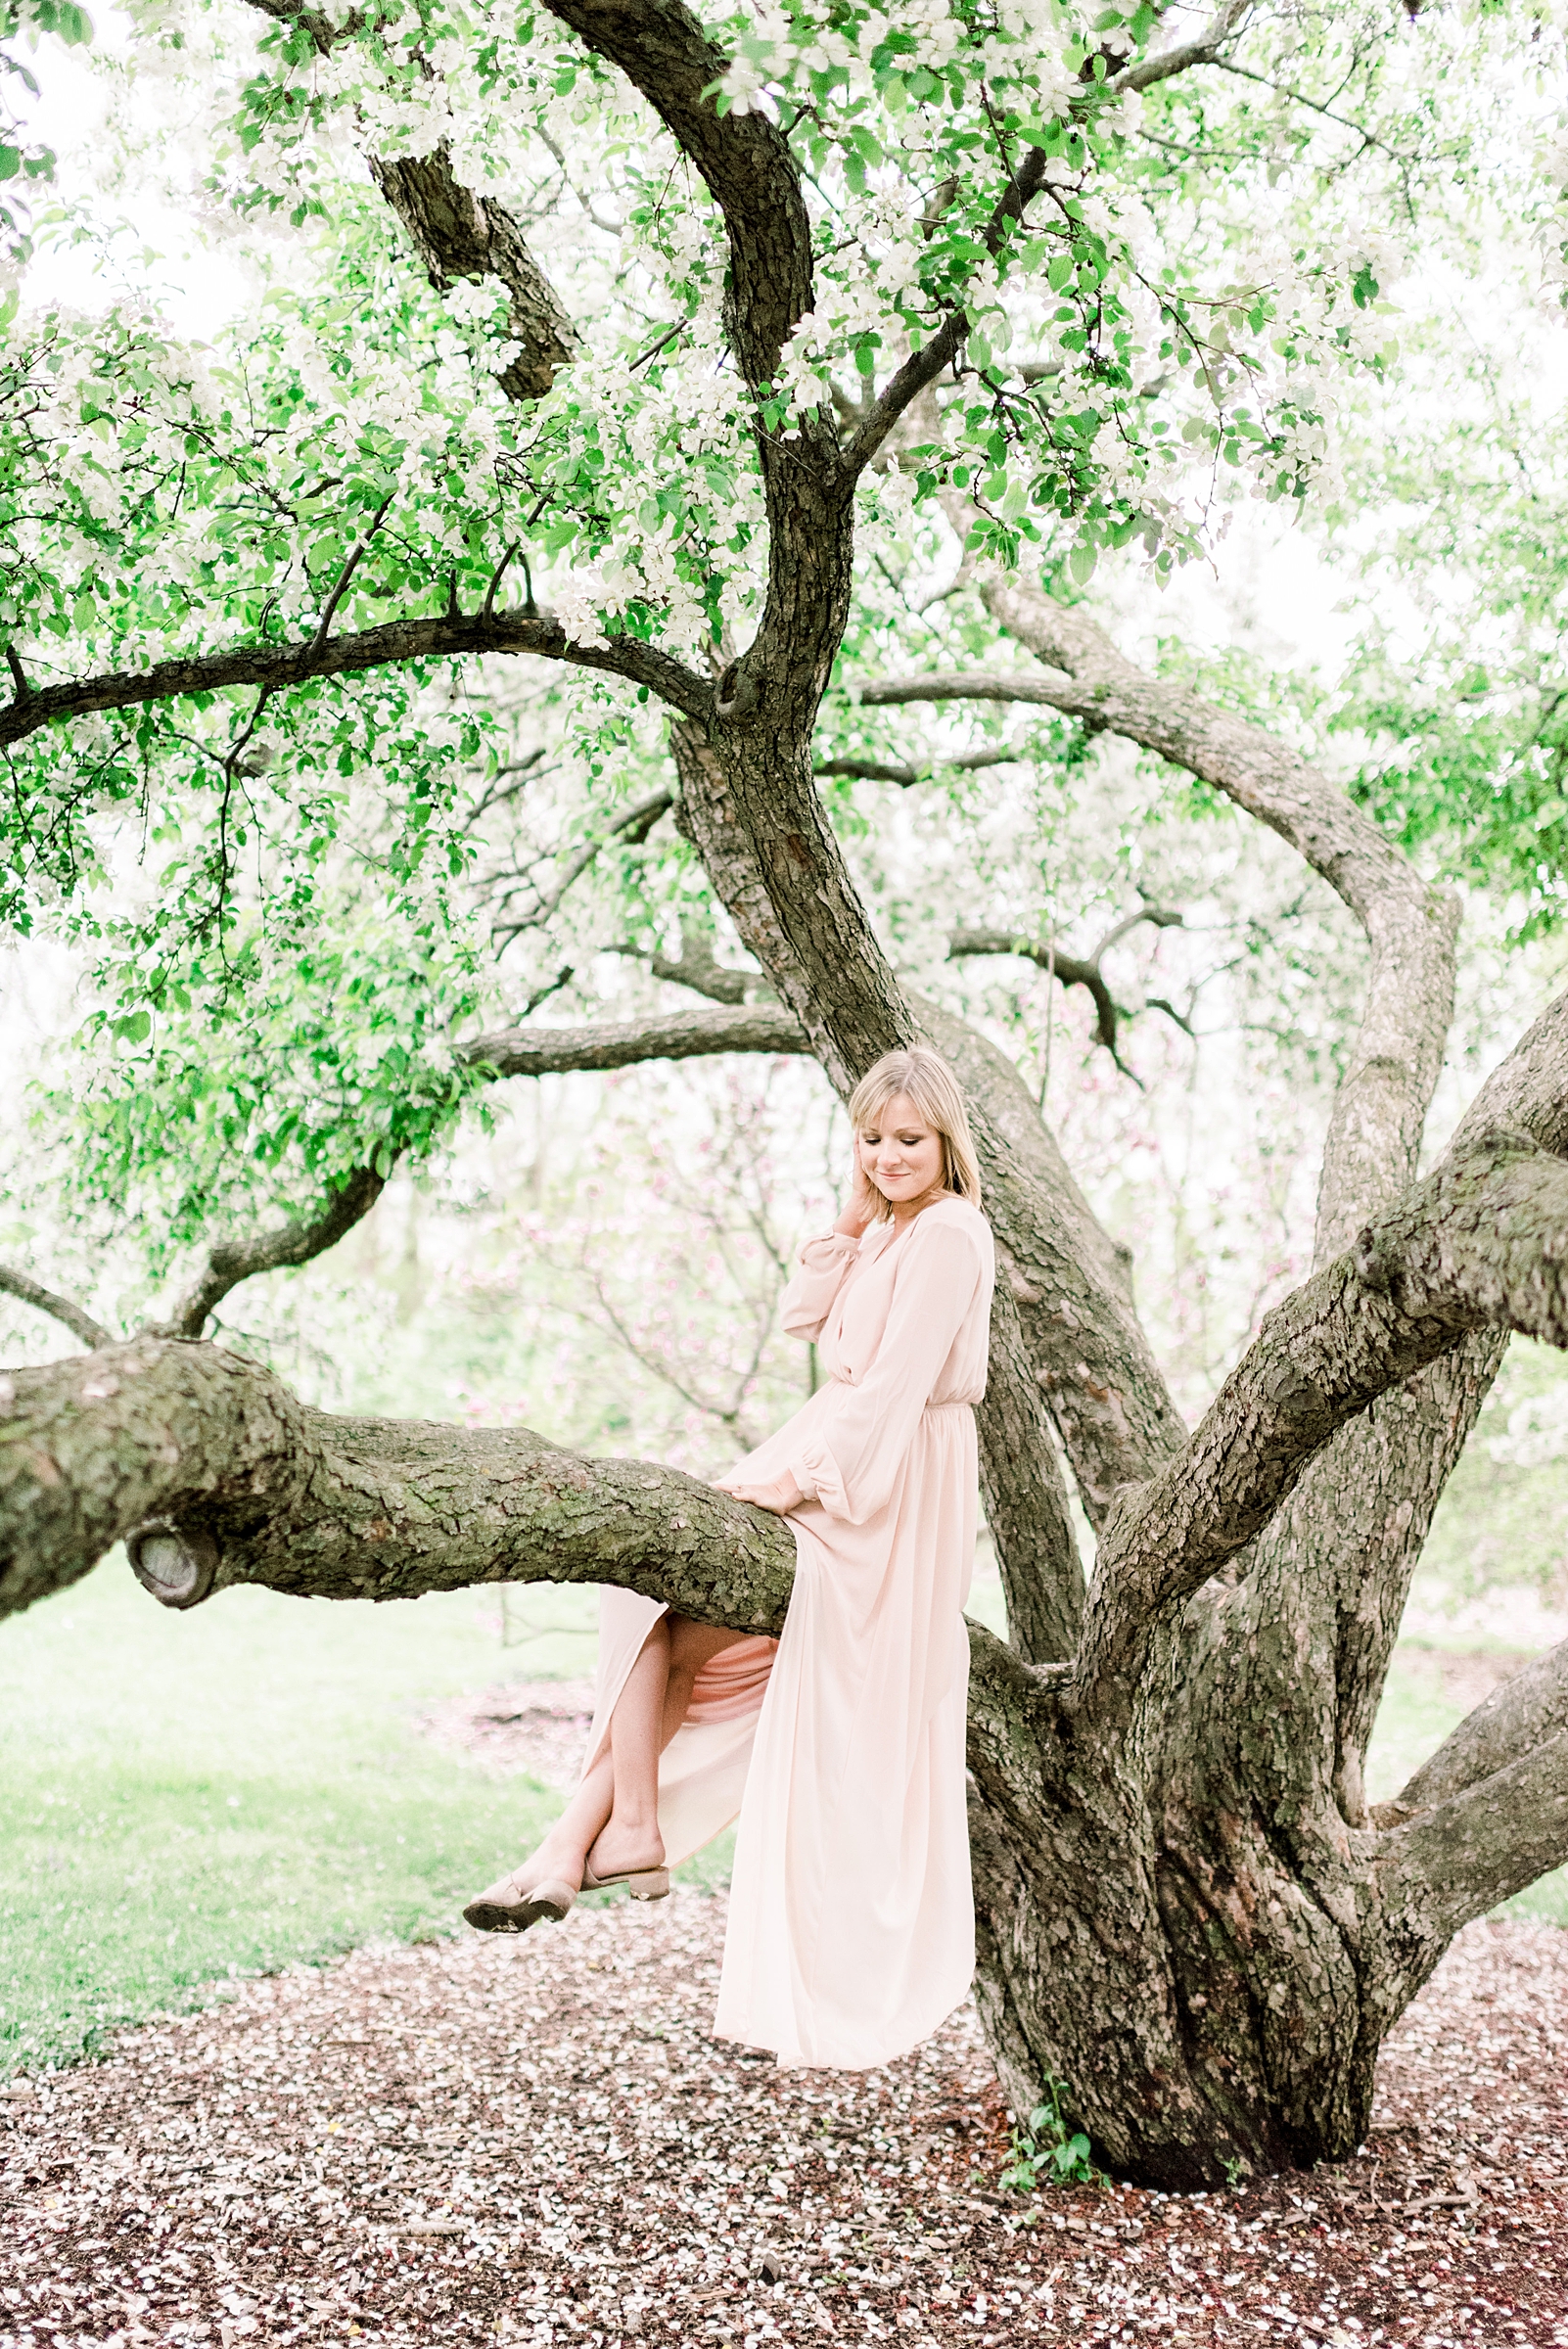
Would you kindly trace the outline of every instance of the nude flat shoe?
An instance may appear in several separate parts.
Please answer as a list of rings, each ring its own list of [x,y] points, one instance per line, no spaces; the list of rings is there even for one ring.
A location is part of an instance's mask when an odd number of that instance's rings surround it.
[[[614,1871],[604,1876],[596,1875],[589,1865],[585,1862],[581,1890],[603,1889],[624,1882],[632,1899],[648,1901],[660,1900],[669,1896],[670,1885],[669,1867],[664,1865],[644,1869],[632,1868]]]
[[[541,1920],[562,1922],[576,1900],[577,1888],[559,1878],[545,1877],[524,1891],[515,1871],[479,1895],[462,1912],[465,1920],[480,1931],[523,1933]]]

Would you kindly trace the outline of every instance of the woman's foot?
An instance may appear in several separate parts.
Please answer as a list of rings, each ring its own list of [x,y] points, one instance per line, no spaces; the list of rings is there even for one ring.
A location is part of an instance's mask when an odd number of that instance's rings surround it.
[[[612,1818],[591,1848],[583,1866],[581,1881],[583,1889],[596,1889],[624,1880],[633,1899],[658,1899],[668,1896],[669,1882],[664,1844],[656,1826],[625,1829]]]
[[[463,1911],[465,1920],[481,1931],[522,1933],[540,1921],[562,1921],[570,1910],[582,1883],[580,1866],[554,1865],[546,1847],[478,1896]]]

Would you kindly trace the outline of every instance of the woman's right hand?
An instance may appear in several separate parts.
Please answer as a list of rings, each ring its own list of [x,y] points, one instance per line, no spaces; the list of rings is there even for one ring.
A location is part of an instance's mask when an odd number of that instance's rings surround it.
[[[862,1162],[859,1140],[857,1136],[853,1146],[853,1172],[850,1196],[833,1228],[837,1232],[858,1240],[875,1219],[882,1199],[871,1181]]]

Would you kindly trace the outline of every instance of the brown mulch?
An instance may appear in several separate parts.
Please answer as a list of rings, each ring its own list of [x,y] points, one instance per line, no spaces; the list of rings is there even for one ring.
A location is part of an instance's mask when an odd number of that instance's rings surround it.
[[[1334,2348],[1568,2345],[1568,1932],[1520,1922],[1470,1927],[1390,2043],[1368,2145],[1349,2164],[1188,2199],[1083,2188],[1011,2202],[992,2191],[1006,2152],[1006,2118],[970,2010],[910,2058],[866,2076],[787,2073],[710,2035],[724,1903],[681,1890],[657,1908],[616,1902],[523,1938],[362,1951],[332,1966],[243,1984],[225,2005],[125,2034],[106,2062],[37,2079],[1,2103],[0,2342],[10,2349],[93,2343],[164,2344],[582,2342],[585,2349],[758,2349],[770,2342],[1046,2343],[1297,2341]]]

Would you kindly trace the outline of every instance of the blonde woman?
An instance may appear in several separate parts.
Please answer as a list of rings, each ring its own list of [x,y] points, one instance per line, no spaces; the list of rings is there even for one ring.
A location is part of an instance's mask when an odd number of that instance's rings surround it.
[[[723,1490],[789,1518],[797,1538],[798,1575],[779,1642],[702,1627],[627,1590],[603,1592],[598,1702],[583,1778],[568,1810],[532,1858],[464,1911],[481,1929],[517,1930],[566,1913],[578,1888],[624,1880],[635,1897],[661,1898],[672,1865],[740,1815],[716,2027],[721,2036],[773,2050],[782,2064],[866,2069],[927,2038],[967,1993],[974,1958],[964,1763],[968,1648],[962,1618],[975,1545],[978,1489],[973,1407],[984,1392],[994,1259],[962,1095],[941,1056],[918,1046],[878,1061],[849,1103],[855,1147],[851,1197],[831,1231],[807,1243],[783,1302],[785,1329],[818,1345],[825,1382],[793,1420],[718,1481]]]

